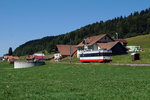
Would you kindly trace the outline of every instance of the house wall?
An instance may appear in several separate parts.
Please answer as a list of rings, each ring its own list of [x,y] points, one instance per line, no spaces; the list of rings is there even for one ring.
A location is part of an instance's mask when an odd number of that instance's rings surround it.
[[[89,49],[87,45],[84,45],[84,50],[88,50]]]
[[[100,50],[101,49],[98,45],[98,50]]]
[[[127,54],[127,50],[120,42],[118,43],[112,48],[111,48],[113,56],[114,55],[118,55]]]
[[[88,46],[88,50],[89,50],[93,51],[94,49],[94,51],[97,50],[98,50],[98,45],[96,43],[92,44],[94,45]],[[80,56],[80,54],[82,54],[85,50],[86,49],[79,47],[81,48],[77,48],[77,58],[81,57]]]
[[[81,55],[83,51],[84,53],[84,47],[78,47],[77,50],[77,57],[78,59],[80,57],[80,53]]]
[[[92,50],[95,50],[93,51],[98,50],[98,46],[95,42],[92,46]]]
[[[81,54],[85,51],[83,50],[77,50],[77,58],[80,58],[80,54]]]

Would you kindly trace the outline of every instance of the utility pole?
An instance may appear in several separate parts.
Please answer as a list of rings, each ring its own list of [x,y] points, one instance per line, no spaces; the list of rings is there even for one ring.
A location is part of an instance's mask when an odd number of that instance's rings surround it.
[[[71,63],[71,37],[70,39],[70,65]]]
[[[42,63],[44,61],[43,58],[44,50],[44,46],[42,44]]]
[[[116,31],[116,37],[118,40],[119,36],[118,38],[118,33]]]

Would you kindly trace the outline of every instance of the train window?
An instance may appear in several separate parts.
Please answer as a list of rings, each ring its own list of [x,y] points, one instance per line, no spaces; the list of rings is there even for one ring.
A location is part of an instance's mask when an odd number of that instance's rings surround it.
[[[112,54],[110,53],[103,53],[102,56],[112,56]]]
[[[84,54],[80,54],[80,57],[84,57]]]

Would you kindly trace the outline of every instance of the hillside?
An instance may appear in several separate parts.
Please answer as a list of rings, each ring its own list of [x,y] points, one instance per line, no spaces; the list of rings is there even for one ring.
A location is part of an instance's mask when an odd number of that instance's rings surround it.
[[[126,55],[114,56],[113,55],[113,59],[112,62],[115,63],[150,63],[150,59],[149,61],[150,57],[150,34],[146,35],[142,35],[134,37],[129,38],[125,39],[128,41],[128,46],[141,46],[141,47],[143,51],[138,53],[140,54],[140,60],[134,61],[131,60],[131,54],[130,53]],[[119,59],[122,58],[124,59]]]
[[[114,36],[116,32],[119,33],[119,38],[127,38],[140,35],[149,34],[150,32],[150,7],[149,9],[143,10],[140,12],[136,12],[132,13],[127,17],[122,17],[122,16],[112,19],[113,20],[108,20],[105,22],[102,21],[91,24],[76,30],[68,33],[56,36],[52,36],[41,38],[43,39],[34,40],[27,42],[24,44],[23,44],[16,48],[13,55],[21,56],[23,55],[27,55],[43,50],[43,49],[49,52],[55,51],[54,50],[57,44],[69,44],[71,38],[72,44],[77,44],[81,42],[84,38],[95,35],[102,34],[107,34],[111,36]]]
[[[130,38],[125,39],[128,41],[128,45],[134,45],[141,46],[143,48],[150,48],[150,34],[146,35],[142,35]]]

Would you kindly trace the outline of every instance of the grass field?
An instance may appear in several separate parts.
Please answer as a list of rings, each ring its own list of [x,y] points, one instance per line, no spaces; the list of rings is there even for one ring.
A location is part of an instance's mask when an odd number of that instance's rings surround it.
[[[143,48],[149,48],[150,50],[150,34],[146,34],[148,35],[142,35],[134,37],[129,38],[125,39],[128,41],[128,45],[129,45],[133,46],[131,45],[140,46]]]
[[[139,52],[140,56],[140,60],[134,61],[131,60],[131,54],[130,53],[126,55],[113,56],[112,58],[112,62],[115,63],[150,63],[150,49],[148,48],[143,48],[144,51],[143,52]]]
[[[86,100],[124,100],[128,99],[133,100],[133,99],[144,100],[148,100],[150,97],[150,67],[139,67],[117,66],[113,66],[108,64],[104,64],[94,65],[90,64],[86,65],[82,64],[83,65],[57,64],[47,63],[46,65],[42,66],[35,67],[23,69],[13,69],[13,65],[11,65],[5,62],[0,62],[0,100]]]
[[[146,35],[142,35],[134,37],[129,38],[125,39],[128,41],[128,45],[131,46],[141,46],[141,47],[144,51],[143,52],[139,52],[140,54],[140,60],[138,61],[133,61],[132,62],[130,53],[127,55],[115,56],[113,57],[113,61],[111,62],[118,63],[150,63],[150,34]]]

